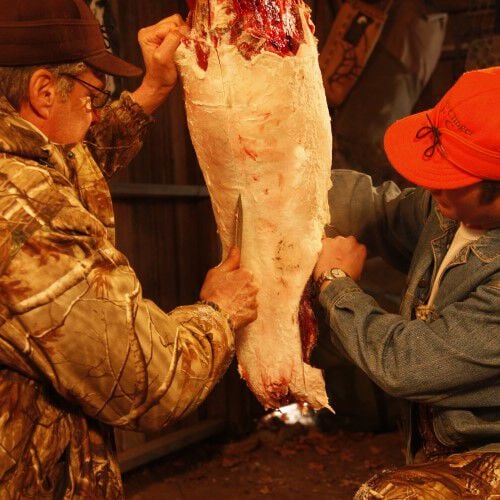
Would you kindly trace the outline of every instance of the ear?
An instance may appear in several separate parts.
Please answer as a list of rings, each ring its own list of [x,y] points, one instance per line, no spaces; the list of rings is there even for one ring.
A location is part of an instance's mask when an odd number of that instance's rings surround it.
[[[33,113],[34,113],[40,118],[46,120],[50,118],[57,94],[57,84],[55,76],[49,71],[45,69],[39,69],[33,73],[29,82],[28,99],[28,103]]]

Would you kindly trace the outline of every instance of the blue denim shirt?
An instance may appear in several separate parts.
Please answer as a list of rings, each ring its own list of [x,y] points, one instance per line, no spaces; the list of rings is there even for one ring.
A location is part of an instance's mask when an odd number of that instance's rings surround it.
[[[331,328],[327,342],[357,365],[376,383],[389,394],[413,402],[433,405],[433,425],[436,436],[443,444],[468,449],[486,448],[500,451],[500,228],[488,231],[485,235],[463,248],[445,270],[433,309],[428,312],[425,308],[433,279],[458,227],[456,222],[446,218],[438,211],[429,192],[418,187],[401,191],[391,181],[375,189],[369,176],[352,171],[338,170],[333,173],[333,186],[329,194],[332,219],[332,232],[348,235],[353,234],[373,253],[380,255],[397,268],[407,273],[407,286],[399,314],[392,314],[385,311],[350,278],[334,280],[321,294],[319,300],[325,311]],[[415,427],[410,425],[408,436],[408,458],[410,462],[415,449]]]

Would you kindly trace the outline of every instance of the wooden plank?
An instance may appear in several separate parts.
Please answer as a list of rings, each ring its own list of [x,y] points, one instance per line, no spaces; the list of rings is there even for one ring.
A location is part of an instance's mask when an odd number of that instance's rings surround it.
[[[223,432],[226,425],[224,419],[214,419],[196,424],[188,428],[183,429],[176,432],[170,433],[136,447],[118,453],[118,458],[121,472],[126,472],[181,449],[206,439],[216,434]]]
[[[471,11],[466,11],[458,13],[451,13],[449,16],[447,31],[444,44],[446,46],[466,43],[474,39],[492,34],[494,30],[494,25],[495,11],[493,5],[489,7]]]
[[[146,439],[146,435],[142,433],[115,428],[114,431],[115,443],[116,449],[118,453],[124,452],[126,450],[136,448],[141,446],[145,443]]]
[[[495,11],[495,32],[496,34],[500,34],[500,1],[497,0],[496,2]]]
[[[475,2],[470,0],[435,0],[433,3],[433,7],[437,10],[445,12],[453,13],[460,12],[466,12],[471,10],[484,8],[491,7],[495,5],[495,0],[476,0]]]
[[[203,273],[200,268],[200,247],[206,244],[200,238],[198,233],[199,221],[201,215],[197,204],[181,202],[176,202],[174,210],[174,225],[175,223],[174,235],[177,252],[177,256],[175,269],[177,276],[178,290],[179,300],[180,304],[188,304],[193,302],[198,299],[204,276],[207,270]]]
[[[315,26],[315,35],[318,40],[318,49],[321,51],[326,41],[336,15],[340,6],[340,3],[336,1],[324,0],[311,0],[309,3],[312,9],[313,19]]]
[[[124,183],[114,183],[110,184],[110,188],[112,196],[117,199],[130,198],[143,198],[147,199],[170,198],[208,198],[208,189],[205,186],[191,185],[156,184],[146,183]]]

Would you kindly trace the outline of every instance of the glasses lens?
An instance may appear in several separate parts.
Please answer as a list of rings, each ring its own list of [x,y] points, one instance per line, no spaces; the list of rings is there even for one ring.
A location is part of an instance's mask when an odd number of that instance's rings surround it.
[[[103,107],[107,104],[108,100],[108,94],[102,93],[97,93],[92,96],[91,101],[93,107],[97,109]]]

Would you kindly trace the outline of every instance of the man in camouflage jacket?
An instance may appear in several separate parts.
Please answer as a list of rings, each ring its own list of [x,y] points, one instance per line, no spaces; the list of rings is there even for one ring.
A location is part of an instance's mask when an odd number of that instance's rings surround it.
[[[122,498],[120,473],[112,445],[112,426],[138,431],[157,431],[187,414],[203,401],[229,365],[234,351],[233,327],[240,327],[255,318],[255,288],[247,271],[239,268],[239,254],[234,250],[226,262],[208,273],[201,295],[207,302],[178,308],[167,314],[142,296],[140,283],[125,256],[115,248],[113,210],[106,179],[128,163],[138,151],[152,111],[163,101],[177,79],[172,58],[182,30],[183,22],[177,15],[141,32],[140,38],[147,69],[143,84],[134,94],[123,93],[118,101],[97,111],[92,105],[102,89],[101,67],[96,68],[87,61],[80,73],[66,75],[73,85],[59,106],[72,105],[66,116],[51,115],[58,93],[48,95],[63,79],[57,67],[45,67],[30,73],[27,95],[18,107],[0,95],[0,498]],[[79,128],[75,113],[88,120],[85,141],[65,141]],[[75,5],[84,13],[81,0],[65,0],[67,5]]]

